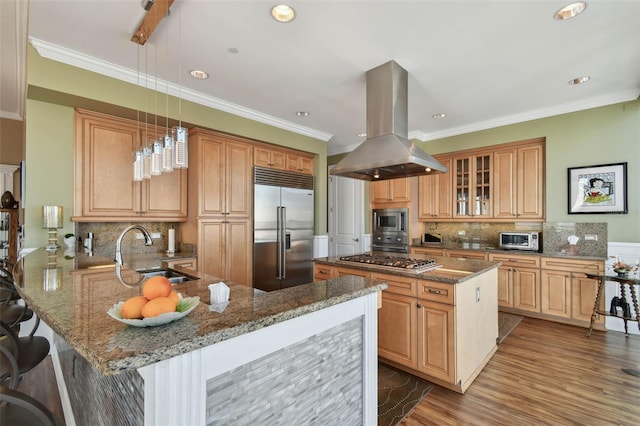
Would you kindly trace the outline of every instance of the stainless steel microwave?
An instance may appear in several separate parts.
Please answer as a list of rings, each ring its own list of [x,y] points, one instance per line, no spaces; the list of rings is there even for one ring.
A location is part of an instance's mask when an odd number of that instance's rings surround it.
[[[521,232],[514,232],[511,231],[507,232],[500,232],[499,237],[499,248],[502,249],[531,251],[541,251],[542,247],[542,233],[537,231]]]
[[[373,233],[407,232],[407,227],[408,209],[404,208],[399,209],[373,209]]]

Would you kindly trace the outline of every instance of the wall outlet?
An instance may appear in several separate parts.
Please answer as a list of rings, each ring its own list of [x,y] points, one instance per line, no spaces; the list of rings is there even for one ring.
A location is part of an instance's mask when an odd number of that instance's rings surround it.
[[[142,240],[144,239],[144,235],[140,232],[136,232],[135,235],[135,239],[138,240]]]
[[[480,287],[476,287],[476,302],[480,302]]]
[[[457,233],[460,236],[464,236],[466,234],[465,230],[458,230]]]
[[[160,232],[152,233],[154,232],[150,233],[152,239],[158,239],[162,238],[162,234]]]
[[[584,237],[585,241],[597,241],[598,239],[598,235],[596,234],[585,234]]]

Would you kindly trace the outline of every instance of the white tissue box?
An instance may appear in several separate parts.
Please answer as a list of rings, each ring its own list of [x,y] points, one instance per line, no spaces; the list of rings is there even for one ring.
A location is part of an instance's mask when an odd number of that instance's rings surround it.
[[[210,304],[220,304],[228,302],[230,290],[228,286],[223,282],[213,283],[208,285],[210,292]]]

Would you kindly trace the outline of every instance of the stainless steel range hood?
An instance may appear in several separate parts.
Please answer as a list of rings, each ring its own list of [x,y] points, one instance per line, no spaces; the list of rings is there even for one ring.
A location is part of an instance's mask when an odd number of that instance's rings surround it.
[[[408,73],[394,61],[391,61],[366,72],[367,126],[367,139],[332,168],[330,174],[369,181],[382,180],[444,172],[448,169],[408,139],[408,120],[407,116],[408,92]]]

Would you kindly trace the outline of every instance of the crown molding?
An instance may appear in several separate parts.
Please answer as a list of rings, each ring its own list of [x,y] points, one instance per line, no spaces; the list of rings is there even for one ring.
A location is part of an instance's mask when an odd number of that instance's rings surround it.
[[[461,126],[444,130],[439,132],[433,132],[413,131],[409,132],[409,139],[416,139],[422,142],[430,141],[442,138],[449,137],[509,125],[575,112],[634,100],[638,98],[637,89],[624,91],[608,94],[606,96],[594,97],[583,101],[558,105],[552,107],[529,111],[523,113],[500,117],[496,119],[479,122],[465,126]]]
[[[159,79],[157,77],[139,73],[137,70],[133,70],[50,43],[34,38],[29,38],[30,43],[41,57],[70,65],[133,84],[142,87],[146,86],[139,81],[153,81],[154,85],[165,88],[170,95],[208,107],[226,112],[245,118],[302,135],[327,142],[333,135],[287,121],[217,98]]]

